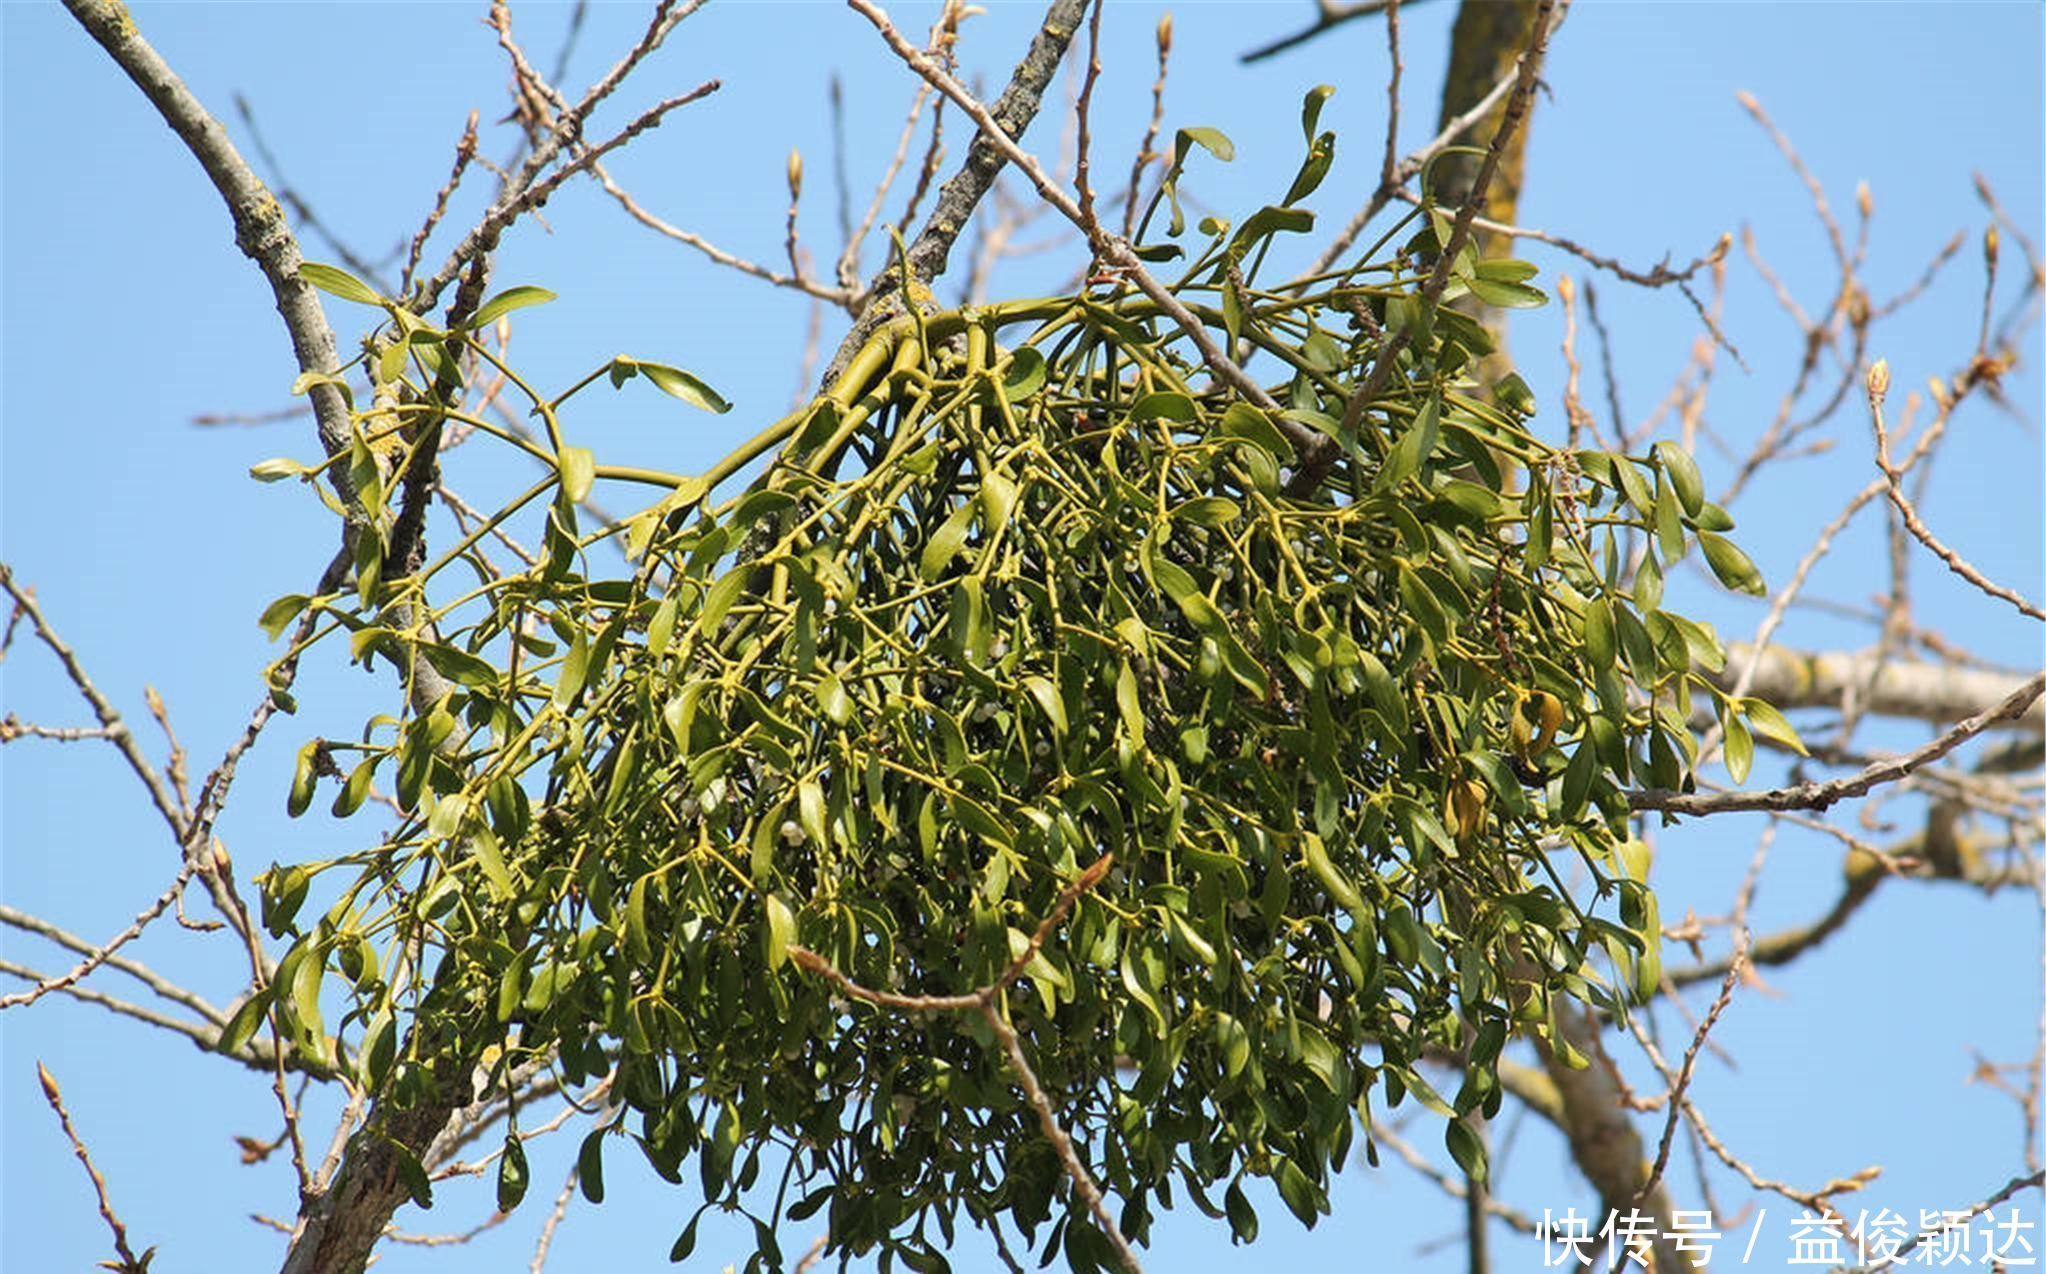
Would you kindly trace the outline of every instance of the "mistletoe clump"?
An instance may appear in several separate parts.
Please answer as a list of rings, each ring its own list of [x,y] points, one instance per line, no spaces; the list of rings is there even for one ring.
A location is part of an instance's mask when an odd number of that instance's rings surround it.
[[[1657,918],[1622,788],[1690,781],[1693,694],[1710,694],[1738,765],[1774,714],[1713,690],[1697,671],[1724,661],[1711,630],[1661,607],[1662,574],[1695,546],[1729,587],[1760,588],[1686,454],[1567,451],[1536,437],[1523,384],[1477,385],[1484,328],[1439,301],[1540,304],[1530,265],[1459,254],[1430,294],[1448,218],[1424,208],[1354,268],[1264,288],[1256,279],[1274,234],[1306,228],[1294,196],[1208,238],[1170,290],[1178,315],[1110,275],[1076,295],[898,317],[877,331],[827,393],[621,527],[580,532],[576,504],[605,469],[561,438],[558,398],[530,397],[550,428],[553,501],[538,562],[512,574],[482,565],[480,530],[419,572],[334,597],[287,599],[274,623],[313,605],[353,632],[356,653],[425,662],[454,688],[352,744],[310,744],[294,802],[306,805],[321,758],[358,754],[336,810],[350,813],[385,766],[407,817],[375,851],[266,878],[272,931],[298,937],[261,1012],[399,1108],[446,1080],[450,1058],[551,1066],[572,1086],[614,1071],[611,1109],[582,1147],[583,1188],[600,1198],[605,1147],[630,1137],[660,1173],[755,1217],[765,1263],[782,1219],[825,1215],[834,1245],[938,1269],[957,1222],[1004,1223],[1084,1271],[1112,1250],[1045,1136],[995,1027],[1007,1029],[1131,1239],[1183,1196],[1248,1239],[1259,1224],[1242,1182],[1265,1176],[1304,1223],[1327,1210],[1327,1184],[1379,1112],[1413,1098],[1445,1114],[1498,1110],[1497,1058],[1508,1039],[1534,1037],[1568,1057],[1555,1014],[1566,999],[1617,1011],[1657,982]],[[372,358],[378,404],[359,414],[363,446],[392,435],[413,447],[459,413],[449,370],[483,346],[405,314],[396,357]],[[608,367],[704,403],[708,390],[677,370],[621,358]],[[319,982],[334,971],[355,997],[335,1042],[319,1023]],[[339,900],[315,922],[296,919],[312,875],[340,872]],[[467,593],[428,604],[425,583],[457,561],[478,566]],[[622,533],[632,569],[596,579],[592,548]],[[982,990],[989,1017],[901,1005]],[[1449,1149],[1481,1176],[1482,1147],[1450,1118]],[[511,1139],[499,1197],[517,1202],[525,1166]],[[1462,1085],[1440,1096],[1420,1066],[1449,1059]],[[769,451],[766,471],[731,497],[719,483]],[[1219,376],[1186,318],[1244,370]],[[362,526],[372,560],[393,519],[373,513]]]

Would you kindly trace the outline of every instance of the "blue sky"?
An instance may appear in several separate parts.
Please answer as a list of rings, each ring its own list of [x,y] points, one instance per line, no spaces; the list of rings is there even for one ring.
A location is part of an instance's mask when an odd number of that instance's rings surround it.
[[[317,450],[307,425],[195,429],[195,414],[280,407],[295,371],[260,275],[237,253],[221,202],[141,97],[56,6],[0,3],[0,549],[113,698],[140,723],[143,685],[157,686],[202,768],[240,731],[271,653],[253,621],[270,597],[307,588],[335,542],[332,521],[302,489],[249,482],[249,464]],[[1957,370],[1970,351],[1981,286],[1979,170],[2036,241],[2042,219],[2041,8],[2032,4],[1652,4],[1584,2],[1557,36],[1535,122],[1523,219],[1642,268],[1667,254],[1680,264],[1744,225],[1808,310],[1827,304],[1831,261],[1804,190],[1733,96],[1750,90],[1793,138],[1844,218],[1863,179],[1877,207],[1867,277],[1878,300],[1905,287],[1957,229],[1972,238],[1919,306],[1876,330],[1901,392]],[[1738,998],[1714,1037],[1740,1068],[1706,1060],[1694,1091],[1717,1131],[1766,1175],[1810,1186],[1879,1162],[1884,1175],[1845,1209],[1964,1207],[2018,1169],[2022,1147],[2013,1105],[1969,1078],[1976,1053],[2006,1062],[2032,1053],[2040,1014],[2038,905],[2022,892],[1910,884],[1885,890],[1833,943]],[[0,1266],[79,1270],[108,1255],[104,1229],[33,1082],[38,1057],[58,1076],[137,1241],[162,1244],[157,1270],[265,1268],[282,1248],[248,1213],[291,1214],[288,1167],[239,1165],[229,1134],[270,1135],[276,1111],[264,1083],[148,1030],[54,998],[0,1020]],[[249,150],[231,102],[244,95],[291,182],[338,233],[374,257],[410,235],[444,174],[466,113],[502,116],[505,68],[476,4],[138,4],[140,27]],[[525,318],[513,349],[538,381],[563,385],[621,351],[692,368],[738,406],[715,419],[645,392],[599,400],[570,426],[603,457],[694,472],[784,410],[795,390],[807,305],[656,239],[580,184],[507,238],[496,282],[543,284],[561,299]],[[805,242],[833,253],[827,78],[844,76],[855,200],[884,160],[913,86],[857,14],[823,3],[713,4],[683,27],[603,120],[716,77],[724,88],[647,135],[612,167],[661,215],[757,261],[779,260],[787,151],[806,156]],[[1344,220],[1374,176],[1385,116],[1383,26],[1367,20],[1249,69],[1235,55],[1306,20],[1305,2],[1179,4],[1167,124],[1220,126],[1238,143],[1235,165],[1196,167],[1190,190],[1225,215],[1271,200],[1297,164],[1299,95],[1320,81],[1339,87],[1322,120],[1342,136],[1336,174],[1312,202],[1328,223]],[[114,933],[165,884],[173,867],[168,840],[107,748],[27,742],[0,752],[0,898],[90,936]],[[2007,387],[2023,421],[1976,406],[1960,414],[1925,499],[1933,525],[1984,570],[2036,596],[2040,584],[2041,395],[2036,331]],[[348,828],[281,815],[292,753],[311,734],[352,735],[395,691],[329,658],[306,671],[300,717],[278,723],[245,769],[223,834],[245,879],[266,864],[334,852]],[[1397,1164],[1337,1181],[1334,1216],[1305,1234],[1272,1202],[1255,1256],[1262,1262],[1381,1260],[1421,1270],[1462,1268],[1458,1208]],[[1830,429],[1831,450],[1768,475],[1736,509],[1742,542],[1777,583],[1849,492],[1874,474],[1864,418],[1850,409]],[[1796,332],[1736,253],[1724,323],[1751,370],[1722,369],[1706,420],[1739,450],[1768,422],[1797,355]],[[610,1202],[570,1213],[553,1269],[657,1268],[694,1201],[613,1159]],[[1699,326],[1682,298],[1597,278],[1629,416],[1644,416],[1683,364]],[[1663,834],[1656,869],[1665,918],[1725,911],[1762,823],[1733,817]],[[1110,6],[1095,127],[1111,171],[1125,168],[1148,108],[1156,5]],[[1917,557],[1918,621],[2009,667],[2039,667],[2038,632]],[[574,1142],[536,1146],[534,1194],[512,1222],[455,1252],[388,1248],[380,1270],[521,1268]],[[1810,920],[1832,898],[1840,866],[1834,841],[1785,832],[1765,869],[1754,920],[1761,931]],[[1558,1139],[1529,1120],[1505,1150],[1505,1196],[1525,1210],[1592,1206]],[[1407,147],[1430,133],[1454,6],[1434,0],[1404,15]],[[221,1003],[237,985],[232,951],[162,923],[137,953]],[[1887,585],[1880,521],[1865,516],[1841,540],[1811,593],[1858,606]],[[52,724],[84,719],[47,659],[20,640],[6,665],[5,710]],[[1551,428],[1560,421],[1559,319],[1553,309],[1516,319],[1512,344]],[[967,25],[966,66],[998,84],[1040,8],[1000,2]],[[1162,1223],[1151,1269],[1230,1269],[1249,1258],[1185,1209]],[[639,32],[642,6],[595,5],[569,82],[586,84]],[[1684,577],[1671,587],[1730,638],[1751,634],[1762,609]],[[1867,646],[1866,624],[1798,610],[1783,638],[1806,648]],[[482,1185],[399,1220],[407,1230],[463,1230],[489,1210]],[[1018,263],[996,290],[1025,296],[1054,288],[1075,263],[1071,248]],[[455,483],[479,500],[525,472],[470,448],[452,462]],[[568,8],[520,5],[520,35],[548,63]],[[1793,1205],[1770,1195],[1754,1266],[1780,1264]],[[745,1231],[706,1231],[697,1262],[712,1269],[744,1256]],[[1500,1233],[1501,1269],[1532,1266],[1540,1246]],[[62,961],[9,931],[0,952],[47,969]],[[1581,262],[1529,247],[1545,274],[1586,275]],[[1924,730],[1891,726],[1863,738],[1870,746],[1910,746]],[[336,302],[329,312],[346,346],[367,316]],[[954,1266],[992,1269],[993,1256],[968,1237]],[[1056,94],[1030,145],[1056,151]],[[1603,387],[1587,342],[1586,396],[1603,414]],[[1750,1197],[1717,1170],[1711,1184],[1732,1210]],[[905,31],[928,25],[928,4],[892,8]],[[1732,467],[1709,446],[1699,456],[1715,489]],[[1674,1177],[1687,1207],[1700,1198],[1682,1154]],[[1432,1120],[1408,1135],[1445,1163]],[[1916,807],[1901,801],[1878,812],[1908,831]],[[2022,267],[2007,249],[2003,298]],[[474,215],[478,185],[449,218]]]

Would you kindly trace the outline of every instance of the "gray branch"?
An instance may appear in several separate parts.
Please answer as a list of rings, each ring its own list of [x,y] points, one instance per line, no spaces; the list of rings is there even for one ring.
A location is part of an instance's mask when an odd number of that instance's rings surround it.
[[[976,133],[961,168],[941,189],[929,215],[906,252],[912,280],[927,285],[941,276],[948,266],[950,251],[1006,163],[1003,152],[985,133]],[[1018,139],[1039,112],[1042,98],[1084,16],[1087,0],[1053,0],[1039,29],[992,109],[992,116],[1010,139]],[[854,354],[890,319],[901,313],[899,267],[892,255],[863,291],[870,300],[830,361],[823,379],[825,387],[834,383]]]
[[[330,374],[338,371],[337,344],[314,289],[298,276],[303,257],[279,202],[255,174],[227,136],[226,131],[141,35],[127,6],[114,0],[63,0],[68,10],[138,87],[197,160],[226,203],[235,225],[237,245],[260,269],[269,282],[301,371]],[[336,386],[321,384],[310,391],[321,443],[329,456],[346,449],[351,439],[347,405]],[[333,477],[345,503],[354,503],[343,466],[334,467]]]

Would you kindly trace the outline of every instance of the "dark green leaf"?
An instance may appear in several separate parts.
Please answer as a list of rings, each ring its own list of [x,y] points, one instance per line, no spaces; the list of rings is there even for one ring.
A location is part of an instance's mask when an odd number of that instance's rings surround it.
[[[1482,1185],[1488,1178],[1487,1154],[1481,1137],[1464,1119],[1451,1119],[1446,1128],[1446,1143],[1452,1157],[1467,1178]]]
[[[246,1046],[266,1021],[274,993],[274,985],[251,994],[242,1002],[223,1029],[214,1046],[216,1051],[229,1055],[237,1054]]]
[[[603,1163],[602,1146],[607,1130],[600,1127],[587,1134],[579,1148],[577,1159],[577,1175],[582,1194],[591,1204],[601,1204],[604,1199]]]
[[[496,1181],[496,1200],[498,1212],[514,1211],[524,1197],[530,1182],[530,1174],[522,1140],[516,1130],[507,1131]]]

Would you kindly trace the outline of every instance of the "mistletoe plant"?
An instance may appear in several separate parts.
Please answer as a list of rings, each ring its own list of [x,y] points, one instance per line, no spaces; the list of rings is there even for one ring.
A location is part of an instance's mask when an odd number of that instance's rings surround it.
[[[1342,271],[1271,285],[1259,281],[1273,237],[1312,225],[1297,204],[1328,169],[1325,133],[1284,201],[1234,227],[1209,220],[1170,297],[1269,390],[1262,407],[1202,359],[1184,320],[1109,272],[1074,295],[930,312],[911,303],[859,350],[827,392],[694,478],[602,467],[566,439],[567,402],[592,382],[641,376],[704,407],[725,404],[686,372],[621,357],[560,395],[533,389],[476,334],[541,290],[514,289],[447,330],[323,266],[309,280],[389,312],[361,367],[374,388],[350,455],[358,588],[272,605],[273,632],[311,608],[308,645],[345,630],[354,656],[434,669],[452,690],[302,753],[290,808],[306,809],[321,772],[342,776],[334,812],[354,814],[382,773],[405,816],[373,849],[265,876],[266,923],[291,943],[269,991],[245,1004],[223,1044],[236,1049],[263,1023],[394,1110],[483,1063],[497,1083],[548,1067],[570,1088],[613,1077],[579,1160],[584,1193],[601,1199],[605,1151],[630,1140],[659,1173],[757,1221],[760,1265],[777,1265],[781,1221],[825,1214],[834,1246],[935,1270],[962,1214],[1092,1270],[1180,1198],[1254,1236],[1245,1177],[1266,1177],[1303,1223],[1328,1210],[1328,1182],[1382,1111],[1413,1099],[1444,1115],[1450,1151],[1480,1177],[1484,1152],[1458,1114],[1498,1110],[1500,1050],[1519,1037],[1570,1055],[1555,1015],[1566,999],[1616,1013],[1659,982],[1657,913],[1623,787],[1684,787],[1698,756],[1693,699],[1711,698],[1737,778],[1775,711],[1721,695],[1698,673],[1725,658],[1711,629],[1662,607],[1662,575],[1695,547],[1726,586],[1761,591],[1687,454],[1665,442],[1644,456],[1558,448],[1529,430],[1532,398],[1516,376],[1484,389],[1471,376],[1492,345],[1480,323],[1438,301],[1540,305],[1530,264],[1458,255],[1438,296],[1424,292],[1449,220],[1423,206]],[[414,571],[387,565],[399,472],[457,423],[542,455],[547,477]],[[1007,1031],[1120,1220],[1086,1207],[994,1027]],[[519,441],[464,405],[464,368],[503,378],[545,424],[545,442]],[[586,531],[577,508],[599,477],[661,483],[665,497],[624,523]],[[534,563],[507,573],[484,555],[485,531],[551,498]],[[983,991],[988,1018],[873,1005],[848,985],[903,1002]],[[524,1193],[526,1159],[514,1134],[500,1163],[500,1203]],[[1187,130],[1166,188],[1174,237],[1181,166],[1219,133]],[[737,493],[727,481],[761,456],[766,470]],[[1462,1077],[1439,1096],[1424,1060]],[[259,476],[323,473],[274,461]],[[615,537],[630,568],[604,574]]]

